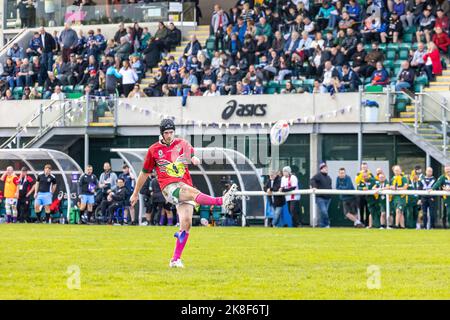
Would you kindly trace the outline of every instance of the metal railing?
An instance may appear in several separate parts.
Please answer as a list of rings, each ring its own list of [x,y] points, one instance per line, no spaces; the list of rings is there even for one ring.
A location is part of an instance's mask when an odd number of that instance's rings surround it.
[[[261,191],[254,191],[236,192],[236,196],[243,196],[247,197],[256,196],[275,196],[298,195],[309,195],[312,208],[312,228],[316,226],[317,215],[316,198],[319,195],[350,195],[365,196],[378,194],[379,195],[387,195],[385,200],[386,216],[386,221],[389,221],[390,213],[390,196],[396,195],[435,196],[450,196],[450,191],[435,191],[413,190],[386,190],[382,189],[361,191],[363,190],[346,190],[324,189],[317,189],[314,188],[310,189],[304,189],[287,192],[273,192],[269,195],[267,192]]]

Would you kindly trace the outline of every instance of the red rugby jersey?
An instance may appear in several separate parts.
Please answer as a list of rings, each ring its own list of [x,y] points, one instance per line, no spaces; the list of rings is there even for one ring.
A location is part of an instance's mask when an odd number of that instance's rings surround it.
[[[192,180],[188,168],[188,164],[191,158],[194,154],[194,148],[185,140],[177,137],[169,146],[159,141],[150,146],[144,161],[142,172],[149,173],[155,168],[157,175],[157,177],[161,190],[163,189],[169,184],[177,182],[182,182],[192,186]]]

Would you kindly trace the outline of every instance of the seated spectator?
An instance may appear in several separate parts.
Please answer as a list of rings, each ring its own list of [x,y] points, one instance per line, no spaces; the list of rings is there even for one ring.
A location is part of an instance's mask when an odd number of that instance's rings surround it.
[[[41,99],[42,97],[42,96],[38,91],[36,87],[33,87],[31,90],[29,97],[30,101],[31,100]]]
[[[216,74],[212,71],[212,69],[208,67],[209,68],[205,68],[204,72],[201,78],[200,87],[203,90],[207,89],[211,84],[216,82],[217,78]]]
[[[392,40],[392,43],[398,43],[398,38],[402,36],[403,27],[399,17],[396,12],[393,12],[389,20],[389,23],[387,31],[380,34],[380,38],[382,43],[386,43],[388,40]]]
[[[182,36],[181,30],[176,27],[173,22],[170,22],[168,28],[169,30],[167,38],[167,42],[166,42],[170,49],[172,49],[181,44]]]
[[[435,77],[442,74],[442,67],[439,50],[438,49],[434,43],[435,42],[430,42],[427,44],[428,50],[427,48],[427,52],[423,57],[424,62],[425,60],[425,69],[429,81],[434,81]]]
[[[368,43],[375,41],[380,41],[380,34],[384,32],[386,32],[387,29],[385,24],[381,22],[381,19],[377,17],[373,18],[374,17],[370,17],[364,20],[364,27],[361,31],[361,33],[363,37],[365,42]]]
[[[55,91],[56,87],[57,86],[61,86],[61,85],[60,81],[56,78],[52,72],[48,72],[48,77],[44,84],[44,92],[43,99],[49,99]]]
[[[285,77],[291,75],[292,73],[292,71],[290,67],[290,60],[286,58],[284,57],[286,56],[280,56],[279,63],[278,75],[277,80],[279,81],[283,81]]]
[[[5,81],[8,85],[12,90],[15,86],[16,80],[16,66],[12,59],[13,58],[7,58],[6,61],[5,65],[3,67],[3,72],[1,76],[1,79]]]
[[[65,96],[61,89],[62,88],[58,85],[56,86],[55,87],[54,92],[52,94],[50,98],[52,100],[63,101],[65,98]]]
[[[30,87],[26,86],[24,89],[22,97],[22,100],[30,100],[30,97],[31,91]]]
[[[167,81],[168,88],[172,95],[177,95],[177,93],[181,85],[182,80],[179,73],[177,73],[173,68],[169,73]]]
[[[419,19],[419,24],[418,29],[416,32],[416,36],[417,42],[421,42],[422,41],[422,37],[424,36],[427,43],[431,42],[431,34],[435,25],[435,18],[432,14],[430,10],[427,8],[425,8],[420,18]]]
[[[118,209],[124,206],[127,198],[127,188],[125,187],[124,178],[117,178],[117,187],[114,191],[110,189],[108,192],[106,199],[101,202],[100,206],[102,213],[103,217],[108,217],[108,224],[112,224],[112,220],[114,216],[114,212]]]
[[[444,13],[443,9],[439,7],[436,11],[436,15],[435,27],[439,27],[443,30],[442,31],[446,33],[449,32],[450,28],[449,17]],[[447,6],[449,6],[448,3]]]
[[[5,92],[5,96],[1,98],[3,99],[1,100],[14,100],[14,95],[13,97],[12,91],[11,89],[7,89]]]
[[[418,43],[418,48],[414,53],[411,61],[410,66],[416,70],[416,73],[418,73],[422,71],[425,65],[425,62],[423,58],[426,53],[425,47],[423,43],[421,42]]]
[[[25,57],[20,65],[19,70],[16,75],[16,83],[18,87],[31,86],[33,85],[32,80],[33,71],[31,70],[31,66],[28,59],[26,58]]]
[[[377,42],[373,42],[375,43],[372,43],[372,50],[366,55],[365,60],[366,64],[362,67],[361,68],[359,72],[360,76],[369,77],[371,77],[376,68],[377,61],[378,62],[383,62],[385,58],[384,53],[380,50]]]
[[[290,55],[296,50],[298,46],[300,41],[299,37],[299,33],[295,32],[293,32],[290,36],[285,43],[284,50],[284,54],[289,56]]]
[[[303,60],[308,58],[311,47],[312,39],[309,37],[308,32],[304,31],[301,33],[302,37],[300,40],[297,48],[293,54],[294,55],[295,54],[299,55],[302,59]]]
[[[138,55],[133,55],[131,56],[130,57],[131,67],[133,68],[136,73],[138,77],[138,81],[140,81],[144,76],[144,67]]]
[[[359,87],[362,83],[356,72],[352,70],[352,69],[348,64],[344,64],[342,67],[342,75],[340,80],[340,84],[345,91],[348,92],[357,92]]]
[[[221,91],[221,95],[226,95],[230,94],[232,95],[236,94],[236,83],[241,80],[241,76],[235,65],[231,65],[229,69],[229,72],[225,73],[224,78],[223,76],[224,86],[220,89]]]
[[[124,36],[120,38],[120,43],[115,49],[115,56],[119,58],[122,62],[123,61],[129,58],[129,56],[132,52],[132,47],[130,43],[128,41],[126,36]]]
[[[348,62],[356,50],[358,39],[354,33],[354,31],[351,27],[346,30],[346,36],[343,41],[341,45],[341,51],[344,56]]]
[[[327,1],[323,1],[322,6],[319,10],[319,11],[315,18],[318,22],[321,30],[325,29],[325,25],[327,30],[334,30],[337,20],[337,13],[336,8]]]
[[[448,50],[448,48],[450,45],[450,39],[447,33],[443,31],[441,27],[438,25],[435,29],[435,33],[432,37],[432,40],[434,43],[438,48],[441,53],[446,54],[447,54]]]
[[[186,46],[184,50],[184,55],[188,56],[196,56],[199,51],[202,50],[202,47],[200,43],[197,39],[195,35],[191,35],[190,41]]]
[[[389,77],[388,73],[381,62],[377,62],[376,65],[376,70],[372,72],[371,81],[371,85],[379,85],[384,86],[389,84]]]
[[[94,95],[98,95],[98,92],[95,92],[99,90],[99,76],[96,70],[94,69],[89,71],[89,76],[87,79],[86,83],[83,83],[83,85],[89,86],[91,90],[91,91]]]
[[[304,31],[308,32],[309,35],[313,35],[316,30],[315,23],[307,16],[305,16],[303,20],[304,24]]]
[[[15,63],[18,60],[22,60],[25,56],[24,57],[24,52],[23,48],[21,48],[17,42],[15,43],[14,43],[12,47],[10,47],[7,51],[7,57],[12,59]]]
[[[217,87],[215,83],[210,83],[212,84],[209,84],[207,90],[204,92],[203,96],[220,96],[220,92],[221,91],[217,90]]]
[[[137,82],[134,86],[133,90],[128,94],[128,98],[143,98],[148,96],[141,90],[141,89],[139,84]]]
[[[350,16],[347,12],[343,12],[341,16],[341,20],[339,22],[338,26],[340,30],[344,30],[345,31],[350,28],[353,28],[353,26],[355,23],[355,22]]]
[[[193,70],[189,71],[187,69],[183,68],[181,70],[180,68],[181,84],[181,89],[178,90],[177,93],[178,96],[187,96],[191,87],[193,84],[198,85],[198,81],[195,75],[194,74]]]
[[[267,21],[264,17],[260,17],[262,18],[259,18],[259,22],[256,26],[256,36],[264,35],[270,42],[271,40],[273,35],[271,26],[267,23]]]
[[[28,47],[26,50],[27,55],[30,60],[32,56],[40,56],[40,49],[43,47],[41,39],[39,32],[34,32],[34,34],[32,38],[30,39]]]
[[[395,86],[395,90],[398,92],[403,90],[404,89],[409,89],[414,88],[414,82],[415,74],[410,65],[408,61],[403,61],[401,67],[400,73],[398,74],[398,78],[397,82]]]
[[[356,22],[359,22],[361,17],[361,8],[359,4],[356,0],[349,0],[349,3],[345,5],[346,12],[347,12],[350,18]]]
[[[286,88],[284,88],[279,92],[282,94],[287,94],[296,93],[296,90],[291,81],[287,81],[285,87]]]
[[[261,80],[257,79],[253,88],[252,94],[257,95],[264,94],[264,87]]]
[[[356,51],[353,54],[350,60],[353,64],[352,65],[353,71],[354,71],[359,74],[362,67],[364,67],[366,64],[365,58],[367,53],[366,52],[362,43],[358,43],[356,47]]]

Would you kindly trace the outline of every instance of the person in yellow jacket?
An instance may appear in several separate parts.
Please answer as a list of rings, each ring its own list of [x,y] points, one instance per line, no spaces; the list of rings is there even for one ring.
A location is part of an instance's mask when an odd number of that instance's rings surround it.
[[[393,208],[396,214],[395,219],[395,227],[405,229],[405,222],[404,213],[406,205],[406,195],[393,195],[392,200]],[[391,179],[391,190],[397,191],[398,190],[407,190],[409,186],[408,180],[406,176],[402,173],[402,169],[399,165],[395,165],[392,169],[394,175]]]
[[[360,219],[363,224],[368,225],[369,225],[369,217],[370,215],[368,206],[367,197],[365,196],[358,196],[358,203],[360,215]],[[360,170],[356,176],[355,180],[355,184],[356,186],[360,185],[363,181],[364,180],[363,175],[363,173],[367,172],[367,178],[370,179],[374,178],[373,174],[372,174],[368,168],[368,164],[366,162],[362,162],[360,168]]]

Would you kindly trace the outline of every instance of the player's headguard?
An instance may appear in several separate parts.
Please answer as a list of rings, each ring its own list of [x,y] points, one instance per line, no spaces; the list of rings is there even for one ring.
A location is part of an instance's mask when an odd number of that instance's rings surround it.
[[[173,120],[171,119],[163,119],[160,124],[160,132],[162,136],[163,134],[163,132],[167,130],[175,130],[175,125]]]

